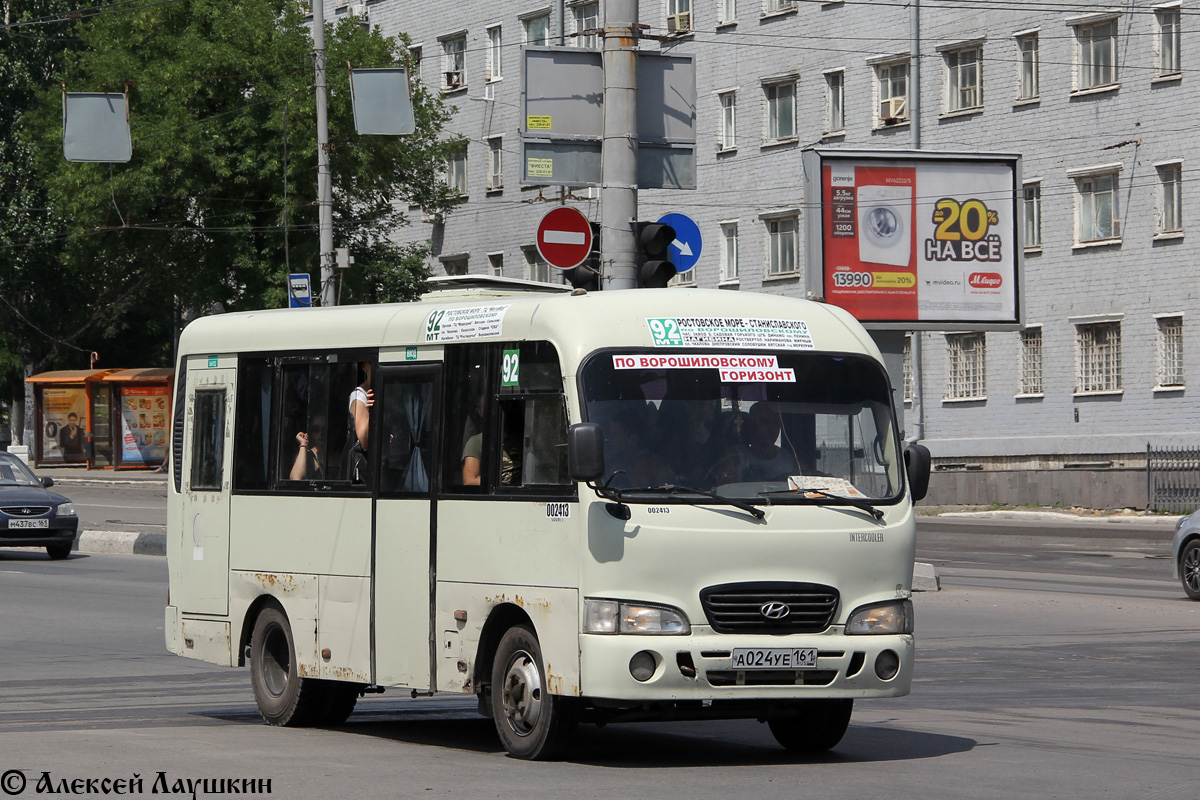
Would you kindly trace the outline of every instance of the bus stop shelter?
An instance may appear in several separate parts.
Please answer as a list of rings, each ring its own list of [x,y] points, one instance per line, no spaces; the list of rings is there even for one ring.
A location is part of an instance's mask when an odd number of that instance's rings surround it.
[[[97,424],[94,433],[94,465],[118,468],[159,468],[165,461],[168,452],[174,370],[167,368],[121,369],[106,375],[97,382],[96,398],[103,397],[109,410],[107,424]]]
[[[80,465],[89,463],[89,438],[98,410],[108,419],[107,407],[96,405],[97,382],[114,370],[64,370],[41,373],[25,379],[34,387],[35,438],[33,458],[35,465]]]

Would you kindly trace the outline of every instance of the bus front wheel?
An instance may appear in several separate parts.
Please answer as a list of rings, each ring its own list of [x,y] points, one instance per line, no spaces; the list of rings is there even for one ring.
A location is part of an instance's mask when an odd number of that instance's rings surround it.
[[[250,661],[251,681],[256,703],[264,720],[273,726],[302,726],[319,722],[325,699],[320,682],[302,678],[298,676],[293,637],[286,615],[277,608],[267,607],[257,616],[251,638]]]
[[[823,699],[802,701],[796,715],[769,719],[768,724],[773,735],[782,746],[794,752],[816,753],[832,749],[841,741],[848,727],[853,707],[853,699]]]
[[[528,627],[518,626],[508,630],[500,641],[493,665],[491,679],[492,715],[502,744],[511,755],[530,760],[543,760],[551,758],[559,752],[576,728],[578,720],[578,702],[576,698],[558,696],[548,693],[544,663],[536,635]]]

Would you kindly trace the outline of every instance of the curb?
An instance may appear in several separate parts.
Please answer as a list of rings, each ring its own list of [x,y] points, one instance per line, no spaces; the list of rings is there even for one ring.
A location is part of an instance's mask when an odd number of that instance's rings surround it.
[[[940,591],[940,579],[933,564],[921,562],[915,562],[914,567],[913,578],[911,587],[913,592],[935,592]]]
[[[153,486],[166,488],[167,484],[166,479],[138,479],[134,480],[124,479],[87,478],[65,477],[55,478],[51,474],[55,486],[63,485],[116,486]]]
[[[166,533],[111,531],[84,531],[78,533],[72,549],[81,553],[166,556]]]
[[[1137,524],[1167,527],[1174,527],[1180,519],[1180,515],[1165,516],[1159,515],[1130,515],[1086,516],[1057,512],[1035,511],[996,510],[992,511],[957,512],[944,512],[936,515],[935,518],[966,518],[1079,523]]]

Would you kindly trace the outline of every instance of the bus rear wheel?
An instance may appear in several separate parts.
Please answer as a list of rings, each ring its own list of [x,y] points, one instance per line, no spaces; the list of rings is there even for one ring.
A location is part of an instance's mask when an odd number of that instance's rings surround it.
[[[853,699],[820,699],[800,702],[797,715],[769,719],[768,724],[773,735],[782,746],[791,751],[805,753],[823,752],[833,748],[841,741],[848,727],[853,707]]]
[[[258,616],[251,636],[250,663],[251,681],[256,703],[264,720],[269,724],[279,726],[304,726],[321,722],[326,705],[327,694],[320,682],[298,676],[293,636],[286,615],[277,608],[267,607]]]
[[[576,698],[558,696],[548,693],[544,664],[537,637],[529,627],[519,626],[509,629],[501,639],[493,664],[491,679],[492,715],[503,746],[513,756],[530,760],[545,760],[554,757],[570,738],[578,723],[578,702]]]

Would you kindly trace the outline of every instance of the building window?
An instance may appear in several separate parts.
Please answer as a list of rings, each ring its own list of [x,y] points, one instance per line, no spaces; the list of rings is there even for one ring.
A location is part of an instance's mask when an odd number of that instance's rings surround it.
[[[1116,53],[1117,22],[1115,19],[1089,25],[1079,25],[1076,29],[1076,36],[1078,43],[1078,74],[1077,89],[1082,90],[1107,86],[1117,82]]]
[[[408,61],[408,66],[409,74],[413,82],[422,83],[422,62],[423,48],[420,46],[413,46],[408,49],[409,56]]]
[[[903,347],[903,364],[902,369],[903,391],[903,402],[910,403],[913,401],[913,369],[912,358],[913,336],[918,334],[906,334]]]
[[[767,0],[767,14],[788,12],[796,9],[796,0]]]
[[[730,91],[718,94],[721,110],[718,150],[730,150],[736,148],[736,92]]]
[[[945,399],[986,399],[986,341],[984,333],[947,334],[947,382]]]
[[[1042,373],[1042,330],[1039,326],[1028,328],[1020,333],[1021,353],[1021,369],[1019,387],[1019,393],[1023,395],[1039,395],[1043,394]]]
[[[794,139],[796,135],[795,122],[795,81],[788,82],[764,85],[767,103],[767,120],[766,141],[771,142]]]
[[[720,278],[721,282],[738,280],[739,276],[738,259],[738,223],[734,221],[720,224],[722,240],[722,247],[720,255]]]
[[[736,7],[736,0],[718,0],[718,25],[728,24],[736,21],[737,12]]]
[[[1121,322],[1076,324],[1076,394],[1096,392],[1113,392],[1122,390],[1121,373]]]
[[[1024,247],[1028,249],[1033,248],[1040,248],[1042,244],[1041,221],[1041,192],[1040,181],[1023,184]]]
[[[488,151],[488,170],[486,187],[488,191],[497,191],[503,189],[503,136],[492,136],[487,139]]]
[[[833,133],[845,130],[844,74],[841,70],[825,74],[827,87],[826,120],[826,133]]]
[[[1177,233],[1182,231],[1182,196],[1181,191],[1182,165],[1178,163],[1162,164],[1157,167],[1161,187],[1159,217],[1159,233]]]
[[[1178,75],[1181,71],[1181,58],[1180,54],[1181,36],[1180,24],[1181,18],[1181,11],[1179,7],[1159,9],[1156,14],[1158,24],[1157,47],[1157,64],[1159,76]]]
[[[583,48],[597,48],[599,44],[599,38],[596,32],[599,26],[599,3],[593,2],[578,5],[573,8],[573,12],[575,25],[576,45]],[[592,31],[586,34],[585,31]]]
[[[667,29],[669,33],[685,33],[692,30],[691,0],[667,0]]]
[[[550,18],[550,14],[542,14],[522,20],[525,45],[544,46],[548,44]]]
[[[947,111],[953,112],[979,108],[982,104],[982,49],[977,47],[945,53],[947,72]]]
[[[543,259],[535,246],[524,246],[522,250],[525,261],[526,277],[530,280],[551,283],[551,266]]]
[[[495,26],[487,29],[487,40],[485,75],[485,81],[494,81],[502,78],[502,26]]]
[[[886,125],[908,120],[907,98],[909,65],[907,61],[881,65],[877,67],[879,100],[877,123]]]
[[[443,257],[441,260],[445,271],[447,275],[456,276],[468,275],[468,256],[457,256],[455,257]]]
[[[466,85],[465,72],[465,60],[466,38],[465,34],[442,40],[443,54],[443,89],[452,90],[461,88]]]
[[[694,267],[684,272],[678,272],[673,276],[668,285],[671,286],[694,286],[696,283],[696,269]]]
[[[1184,386],[1183,345],[1183,316],[1162,316],[1157,319],[1156,349],[1157,353],[1156,388],[1178,388]]]
[[[1017,36],[1017,44],[1019,51],[1019,74],[1018,99],[1023,100],[1035,99],[1040,96],[1039,77],[1039,39],[1037,33]]]
[[[794,273],[797,268],[797,244],[798,218],[794,216],[766,220],[768,239],[768,276],[783,275]]]
[[[499,277],[503,277],[503,253],[490,253],[488,255],[490,272],[492,276]]]
[[[446,170],[446,181],[450,188],[456,190],[463,198],[468,194],[467,173],[467,144],[463,143],[447,157]]]
[[[1116,207],[1116,174],[1101,174],[1076,178],[1077,192],[1077,242],[1082,243],[1113,239],[1120,237],[1118,217]]]

